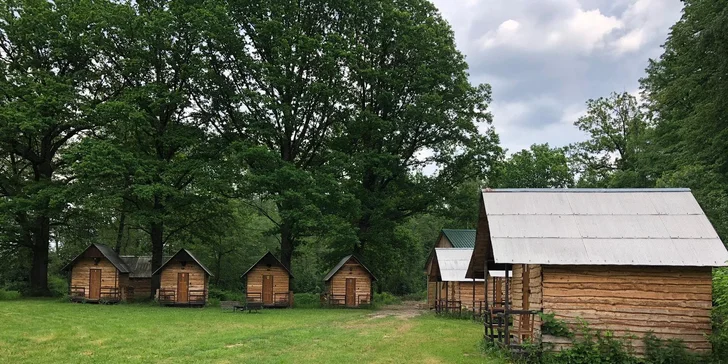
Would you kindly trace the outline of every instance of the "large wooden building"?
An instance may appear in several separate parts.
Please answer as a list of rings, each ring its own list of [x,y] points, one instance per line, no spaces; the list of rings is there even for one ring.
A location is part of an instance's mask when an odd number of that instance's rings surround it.
[[[372,283],[377,280],[370,270],[355,256],[350,255],[341,259],[337,265],[328,272],[324,279],[326,286],[326,292],[325,300],[328,305],[337,305],[349,307],[358,307],[371,304],[372,300],[373,288]]]
[[[185,249],[181,249],[164,262],[152,275],[160,275],[160,288],[157,294],[158,302],[163,305],[186,306],[204,306],[208,298],[208,290],[209,278],[212,274],[191,252]]]
[[[65,266],[63,270],[69,273],[69,293],[71,300],[79,302],[107,302],[112,303],[127,299],[128,294],[126,288],[130,269],[114,250],[104,244],[92,244]]]
[[[242,276],[246,281],[246,300],[249,302],[262,302],[264,307],[292,307],[293,303],[293,294],[290,290],[290,281],[293,277],[290,271],[269,251],[247,270]]]
[[[623,189],[603,190],[581,189],[549,190],[485,190],[481,196],[479,223],[475,246],[466,277],[481,278],[488,269],[501,269],[512,278],[512,286],[507,288],[506,308],[500,315],[508,322],[512,317],[514,325],[494,327],[503,335],[499,338],[489,335],[494,340],[501,339],[512,346],[528,338],[552,344],[556,350],[571,345],[569,340],[542,334],[538,312],[554,314],[556,318],[574,326],[582,318],[594,329],[612,331],[615,336],[629,340],[639,354],[644,350],[642,339],[646,333],[651,332],[663,339],[680,339],[692,350],[705,352],[712,348],[707,338],[711,331],[712,267],[727,265],[728,252],[690,191],[685,189]]]

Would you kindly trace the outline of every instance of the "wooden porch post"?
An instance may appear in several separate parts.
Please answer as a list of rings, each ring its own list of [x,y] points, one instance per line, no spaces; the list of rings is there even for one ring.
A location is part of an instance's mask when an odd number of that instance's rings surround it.
[[[505,297],[504,322],[505,330],[504,328],[505,334],[505,345],[510,348],[510,336],[509,332],[510,314],[509,289],[510,291],[509,276],[509,271],[510,265],[506,263],[505,270]]]
[[[475,278],[473,278],[472,285],[472,295],[473,299],[472,300],[472,305],[473,315],[475,315],[475,314],[476,308],[475,310],[476,302],[476,298],[475,289],[476,285]]]

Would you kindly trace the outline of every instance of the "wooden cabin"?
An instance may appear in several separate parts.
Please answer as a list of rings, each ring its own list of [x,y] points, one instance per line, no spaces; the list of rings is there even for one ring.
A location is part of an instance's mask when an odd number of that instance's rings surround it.
[[[123,255],[119,257],[128,266],[130,271],[128,275],[121,275],[121,285],[126,287],[127,296],[137,299],[154,298],[151,287],[152,271],[151,256],[125,256]],[[163,261],[169,260],[169,256],[163,257]]]
[[[272,308],[275,307],[293,307],[293,294],[290,288],[290,281],[293,277],[289,269],[284,266],[270,251],[262,257],[241,276],[246,279],[246,300],[249,302],[262,302],[264,307]]]
[[[475,246],[466,277],[481,278],[488,269],[503,269],[507,278],[512,275],[512,285],[506,289],[505,309],[499,313],[501,319],[486,323],[486,336],[512,346],[527,339],[543,342],[546,349],[558,350],[572,345],[568,339],[543,334],[538,312],[551,314],[573,327],[583,318],[592,329],[612,332],[616,336],[630,341],[638,354],[644,351],[643,336],[650,331],[661,339],[680,339],[692,350],[708,353],[712,348],[707,336],[711,333],[712,267],[727,266],[728,252],[690,191],[686,189],[608,189],[528,190],[486,190],[481,194],[479,222]],[[488,335],[490,329],[502,335]],[[512,319],[513,325],[502,325]]]
[[[74,302],[102,302],[115,303],[127,298],[126,294],[125,285],[130,269],[114,250],[104,244],[92,244],[64,267],[63,271],[69,272],[69,295]]]
[[[212,274],[191,252],[186,249],[181,249],[164,262],[152,275],[160,275],[160,288],[156,295],[160,304],[174,306],[204,306],[208,298],[208,290],[209,278]]]
[[[370,270],[355,256],[350,255],[341,259],[337,265],[328,272],[324,279],[326,286],[326,294],[323,301],[329,305],[351,307],[367,306],[371,304],[373,295],[373,282],[377,280]]]

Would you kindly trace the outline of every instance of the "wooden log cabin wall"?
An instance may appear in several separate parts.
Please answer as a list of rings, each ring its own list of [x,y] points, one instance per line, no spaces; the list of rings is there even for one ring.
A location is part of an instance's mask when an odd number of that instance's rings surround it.
[[[208,298],[208,290],[209,278],[212,274],[191,252],[185,249],[181,249],[168,260],[152,275],[160,275],[160,288],[157,296],[160,303],[164,305],[185,306],[204,306]]]
[[[327,294],[325,298],[326,303],[330,305],[336,305],[348,307],[358,307],[372,304],[373,282],[377,280],[372,273],[359,259],[352,255],[350,255],[341,259],[339,263],[331,269],[324,279],[326,286]]]
[[[63,270],[69,272],[69,293],[71,300],[81,302],[118,302],[125,298],[122,293],[129,271],[128,267],[110,247],[100,244],[92,244],[65,266]]]
[[[586,321],[591,329],[612,331],[616,337],[631,340],[637,354],[644,353],[643,338],[649,331],[662,339],[679,339],[690,349],[699,352],[710,352],[711,346],[707,336],[711,333],[710,312],[712,301],[712,267],[728,266],[728,252],[690,191],[685,189],[658,189],[592,190],[569,189],[565,190],[488,190],[482,192],[479,222],[476,243],[466,277],[482,277],[487,269],[506,269],[512,276],[510,292],[512,303],[504,310],[505,323],[511,317],[514,324],[500,329],[511,331],[502,337],[507,345],[518,345],[525,339],[538,340],[555,345],[553,349],[560,350],[571,345],[569,339],[553,337],[542,331],[537,312],[549,313],[575,327],[579,319]]]
[[[242,277],[246,279],[246,300],[250,302],[262,302],[265,307],[293,307],[293,295],[290,289],[290,280],[294,277],[291,273],[272,253],[268,252],[244,273]]]
[[[447,296],[455,295],[459,297],[461,289],[459,285],[455,284],[444,284],[439,282],[433,272],[436,272],[438,268],[432,265],[437,264],[435,254],[435,249],[440,248],[446,248],[471,249],[474,247],[476,230],[472,229],[442,229],[426,262],[425,269],[425,273],[427,277],[427,304],[430,309],[434,309],[439,296],[444,298],[447,294],[446,287],[453,292]],[[468,301],[472,303],[472,288],[471,291],[471,297]]]

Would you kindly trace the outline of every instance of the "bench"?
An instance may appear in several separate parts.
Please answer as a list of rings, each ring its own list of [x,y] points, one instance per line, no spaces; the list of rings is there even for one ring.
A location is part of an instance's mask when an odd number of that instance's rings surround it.
[[[247,310],[250,314],[253,311],[259,312],[258,311],[263,308],[263,302],[246,302],[245,306],[241,309],[243,310]]]
[[[223,310],[228,310],[235,311],[239,309],[243,309],[244,306],[241,305],[240,301],[220,301],[220,308]]]

